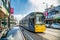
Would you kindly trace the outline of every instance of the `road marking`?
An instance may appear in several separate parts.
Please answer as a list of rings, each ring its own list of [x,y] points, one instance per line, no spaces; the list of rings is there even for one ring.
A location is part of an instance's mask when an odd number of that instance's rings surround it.
[[[32,37],[25,32],[24,33],[32,40],[34,40]]]
[[[60,33],[50,32],[52,31],[48,31],[44,32],[47,33],[57,37],[60,37],[59,35]]]
[[[59,40],[60,39],[59,33],[60,34],[60,31],[59,32],[58,31],[54,32],[55,30],[52,29],[48,29],[46,31],[45,34],[40,34],[40,33],[38,35],[41,35],[42,37],[49,39],[49,40]],[[58,32],[58,33],[57,32]]]
[[[20,31],[22,38],[23,36],[23,40],[25,40],[25,39],[21,30],[21,29],[20,27]]]
[[[60,34],[60,30],[50,29],[48,28],[45,33],[47,33],[57,37],[60,37],[59,34]]]
[[[37,34],[41,36],[42,36],[42,37],[47,39],[50,40],[56,40],[60,39],[50,34],[46,33],[47,34]]]

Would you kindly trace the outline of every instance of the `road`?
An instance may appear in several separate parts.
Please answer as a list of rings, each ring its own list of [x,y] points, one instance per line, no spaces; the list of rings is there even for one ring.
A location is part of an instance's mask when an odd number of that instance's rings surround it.
[[[60,35],[60,30],[56,29],[48,28],[45,29],[47,30],[43,33],[36,33],[30,32],[26,30],[23,28],[21,28],[22,32],[24,35],[26,39],[27,40],[60,40],[60,36],[59,33]]]
[[[45,33],[43,34],[38,33],[36,34],[40,35],[45,38],[49,40],[60,40],[60,30],[56,29],[47,28]]]

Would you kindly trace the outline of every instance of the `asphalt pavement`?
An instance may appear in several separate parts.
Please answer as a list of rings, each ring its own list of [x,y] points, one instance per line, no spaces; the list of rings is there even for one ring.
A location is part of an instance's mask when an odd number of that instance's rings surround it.
[[[43,33],[36,33],[28,31],[25,29],[21,27],[20,28],[21,30],[24,35],[26,40],[60,40],[60,30],[56,29],[48,28],[45,29],[47,30]]]
[[[0,39],[1,40],[60,40],[60,36],[59,33],[60,35],[60,30],[56,29],[47,28],[45,32],[43,33],[36,33],[28,31],[25,29],[21,27],[17,27],[19,26],[16,27],[15,25],[15,27],[11,28],[11,31],[10,29],[7,35],[7,37],[3,38]]]
[[[38,33],[35,33],[28,31],[21,27],[20,28],[21,30],[24,35],[26,40],[49,40],[39,35],[36,34]]]

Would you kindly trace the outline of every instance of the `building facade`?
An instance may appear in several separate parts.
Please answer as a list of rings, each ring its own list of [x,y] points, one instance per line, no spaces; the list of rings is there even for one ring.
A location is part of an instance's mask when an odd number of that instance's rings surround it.
[[[7,24],[8,26],[8,22],[9,12],[9,0],[0,0],[0,27],[3,28],[8,27]]]
[[[53,18],[53,15],[58,14],[60,14],[60,5],[52,8],[48,8],[48,17],[45,19],[49,18]]]
[[[48,8],[48,15],[45,19],[47,22],[52,23],[55,21],[56,23],[59,19],[60,21],[60,5],[50,8]],[[46,11],[45,10],[45,12],[46,12]],[[56,22],[56,20],[57,20],[57,21]]]

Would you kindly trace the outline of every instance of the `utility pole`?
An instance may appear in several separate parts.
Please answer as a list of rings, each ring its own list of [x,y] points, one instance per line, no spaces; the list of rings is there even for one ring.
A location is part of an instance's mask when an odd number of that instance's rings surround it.
[[[8,27],[10,30],[10,9],[11,5],[10,4],[11,4],[11,0],[9,1],[10,3],[9,4],[9,12],[8,23]]]

